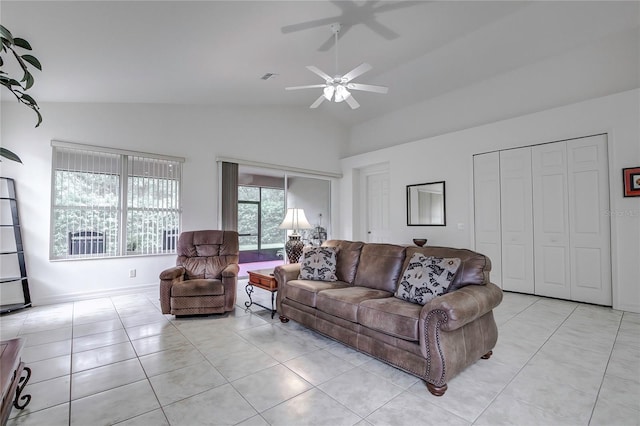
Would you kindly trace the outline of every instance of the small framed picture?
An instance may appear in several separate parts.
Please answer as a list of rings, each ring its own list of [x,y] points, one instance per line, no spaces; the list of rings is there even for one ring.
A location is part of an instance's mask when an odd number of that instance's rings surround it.
[[[624,197],[635,197],[640,196],[640,167],[636,167],[632,168],[623,168],[623,177]]]

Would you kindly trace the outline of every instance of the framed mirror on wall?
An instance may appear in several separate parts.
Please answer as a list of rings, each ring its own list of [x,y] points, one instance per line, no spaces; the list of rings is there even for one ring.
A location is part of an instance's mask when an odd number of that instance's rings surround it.
[[[445,181],[432,182],[412,185],[407,185],[407,226],[446,226],[445,193]]]

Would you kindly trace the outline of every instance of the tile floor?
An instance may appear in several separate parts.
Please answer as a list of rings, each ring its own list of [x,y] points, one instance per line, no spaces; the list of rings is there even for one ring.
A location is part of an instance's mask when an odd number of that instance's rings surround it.
[[[24,357],[34,373],[25,391],[33,396],[30,404],[24,411],[13,409],[8,425],[246,425],[497,425],[640,425],[640,315],[579,303],[508,293],[495,313],[499,328],[499,341],[490,360],[480,360],[449,383],[449,391],[440,399],[429,394],[421,380],[304,328],[292,321],[284,325],[260,308],[245,312],[244,282],[239,283],[238,308],[231,314],[215,317],[178,319],[160,314],[156,292],[38,307],[0,317],[1,339],[19,336],[27,338]]]

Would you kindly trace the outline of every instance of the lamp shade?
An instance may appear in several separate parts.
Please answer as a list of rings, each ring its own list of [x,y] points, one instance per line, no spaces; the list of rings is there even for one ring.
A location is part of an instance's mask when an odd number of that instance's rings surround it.
[[[332,98],[335,90],[334,86],[326,86],[323,91],[323,92],[325,99],[330,101]]]
[[[350,93],[344,85],[338,85],[336,89],[335,90],[335,94],[334,101],[338,103],[343,101],[351,95]]]
[[[303,209],[295,208],[288,208],[285,217],[281,223],[278,228],[281,229],[288,229],[296,231],[299,229],[310,229],[314,227],[308,222]]]

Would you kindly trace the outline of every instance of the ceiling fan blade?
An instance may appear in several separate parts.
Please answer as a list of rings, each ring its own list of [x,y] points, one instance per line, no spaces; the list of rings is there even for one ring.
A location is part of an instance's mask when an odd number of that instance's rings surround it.
[[[364,25],[368,27],[372,30],[377,33],[384,38],[388,40],[393,40],[399,37],[397,33],[388,27],[375,20],[365,21]]]
[[[318,88],[322,88],[326,87],[326,84],[317,84],[315,85],[306,85],[302,86],[286,87],[285,90],[296,90],[301,89]]]
[[[349,95],[345,100],[345,101],[351,108],[352,109],[356,109],[360,107],[360,104],[356,101],[352,95]]]
[[[334,17],[323,18],[300,23],[296,24],[288,25],[281,27],[281,31],[283,34],[310,29],[331,24],[336,22],[338,18],[334,16]]]
[[[326,73],[314,66],[307,66],[307,70],[308,69],[322,78],[326,81],[333,81],[333,77],[330,76]]]
[[[325,97],[323,93],[318,99],[311,104],[310,109],[313,109],[318,107],[325,99]]]
[[[417,6],[425,3],[421,1],[401,1],[403,2],[388,3],[377,6],[374,5],[373,9],[375,13],[386,12],[403,8]]]
[[[344,82],[348,82],[368,71],[372,69],[372,66],[367,63],[363,63],[358,66],[343,76],[342,78]]]
[[[366,84],[350,83],[346,85],[348,89],[349,89],[372,92],[384,94],[388,93],[388,88],[389,87],[372,85]]]

